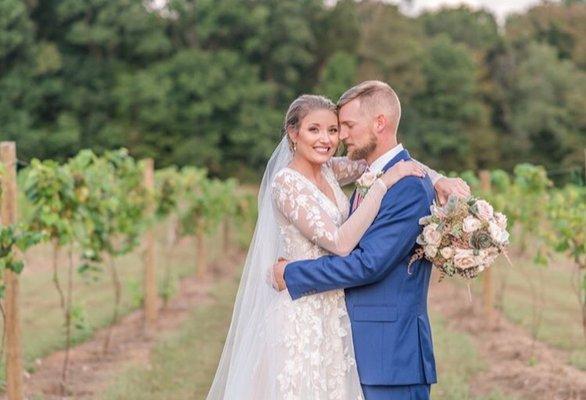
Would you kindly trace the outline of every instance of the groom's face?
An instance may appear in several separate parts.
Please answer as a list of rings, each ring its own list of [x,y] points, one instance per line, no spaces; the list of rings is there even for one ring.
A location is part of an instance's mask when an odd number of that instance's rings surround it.
[[[372,119],[365,111],[360,108],[360,99],[355,99],[342,106],[339,111],[340,133],[340,139],[345,143],[348,153],[348,157],[353,160],[365,159],[371,153],[375,150],[377,143],[377,138],[374,133]]]

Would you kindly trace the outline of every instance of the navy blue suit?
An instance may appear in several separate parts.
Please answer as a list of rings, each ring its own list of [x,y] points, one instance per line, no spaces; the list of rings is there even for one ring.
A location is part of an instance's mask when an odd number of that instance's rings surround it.
[[[437,382],[431,330],[427,310],[427,295],[431,272],[431,263],[426,260],[419,260],[412,265],[409,274],[407,265],[416,247],[416,238],[422,230],[418,222],[421,217],[431,214],[430,209],[435,193],[430,179],[410,176],[402,179],[389,189],[383,199],[379,213],[354,250],[348,256],[325,256],[317,259],[293,262],[287,265],[284,276],[290,295],[294,299],[311,294],[336,289],[345,289],[346,302],[351,322],[356,360],[361,383],[367,400],[416,399],[428,399],[430,384]],[[408,152],[403,150],[385,166],[384,171],[400,160],[410,160]]]

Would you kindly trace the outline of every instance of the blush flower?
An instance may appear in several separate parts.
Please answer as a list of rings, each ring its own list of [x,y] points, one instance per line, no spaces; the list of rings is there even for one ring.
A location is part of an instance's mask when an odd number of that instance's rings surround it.
[[[429,258],[433,258],[437,255],[438,249],[437,247],[429,245],[430,246],[426,246],[424,250],[425,251],[425,255]]]
[[[368,171],[369,172],[366,172],[356,181],[357,185],[361,186],[362,187],[368,187],[372,186],[372,185],[378,177],[376,173]]]
[[[457,268],[462,269],[467,269],[475,265],[475,257],[472,250],[466,249],[457,249],[454,256],[454,264]]]
[[[469,233],[473,232],[477,230],[482,226],[481,221],[474,217],[470,215],[464,219],[463,223],[462,228],[464,232]]]
[[[453,257],[454,255],[454,249],[451,247],[445,247],[440,250],[440,253],[443,258],[447,260]]]
[[[489,203],[484,200],[478,200],[476,203],[479,218],[485,221],[489,221],[493,216],[493,208]]]
[[[437,229],[438,225],[436,224],[430,224],[425,227],[423,231],[423,235],[425,240],[428,245],[435,246],[437,247],[440,244],[442,236],[440,232]]]
[[[494,218],[496,222],[496,223],[502,230],[506,229],[507,225],[507,218],[503,213],[497,212],[495,213],[494,214]]]
[[[501,228],[500,228],[498,224],[490,221],[489,226],[489,231],[490,235],[495,242],[500,244],[507,243],[509,238],[509,233],[505,230]]]

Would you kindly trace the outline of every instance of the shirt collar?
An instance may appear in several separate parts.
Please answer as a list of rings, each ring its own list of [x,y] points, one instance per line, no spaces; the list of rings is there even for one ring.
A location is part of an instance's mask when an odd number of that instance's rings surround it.
[[[398,145],[382,155],[378,158],[369,166],[369,170],[376,173],[381,172],[388,162],[389,162],[402,151],[404,150],[402,144],[398,144]]]

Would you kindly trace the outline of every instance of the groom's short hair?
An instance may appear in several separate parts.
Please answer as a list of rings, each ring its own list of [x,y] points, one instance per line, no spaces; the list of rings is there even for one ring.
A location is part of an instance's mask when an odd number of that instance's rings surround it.
[[[371,113],[382,112],[389,118],[398,122],[401,116],[401,107],[399,99],[396,93],[387,83],[376,80],[369,80],[361,83],[347,90],[339,99],[337,104],[338,110],[352,100],[359,99],[361,108]]]

